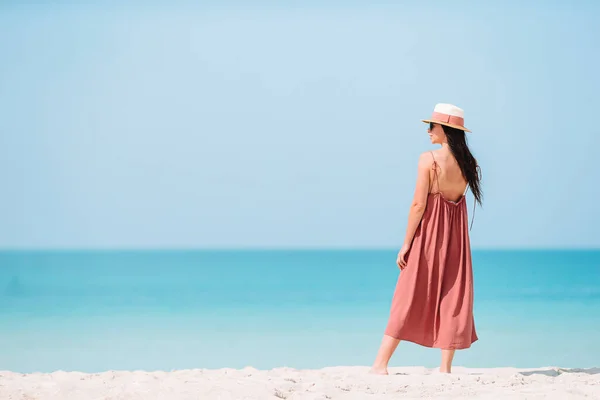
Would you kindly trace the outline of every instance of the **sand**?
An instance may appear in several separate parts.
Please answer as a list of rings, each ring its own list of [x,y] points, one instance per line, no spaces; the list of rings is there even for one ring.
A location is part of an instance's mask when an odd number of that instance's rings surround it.
[[[167,372],[123,371],[112,371],[97,373],[64,372],[24,374],[4,371],[0,371],[0,400],[30,400],[71,399],[75,400],[158,399],[170,400],[189,399],[370,399],[461,399],[466,398],[489,399],[600,399],[600,368],[586,369],[566,369],[549,367],[536,369],[497,368],[489,369],[478,369],[455,367],[452,375],[442,374],[433,369],[414,367],[391,368],[389,376],[368,375],[368,367],[333,367],[316,370],[299,370],[288,368],[280,368],[264,371],[248,367],[240,370],[228,369],[209,370],[199,369]]]

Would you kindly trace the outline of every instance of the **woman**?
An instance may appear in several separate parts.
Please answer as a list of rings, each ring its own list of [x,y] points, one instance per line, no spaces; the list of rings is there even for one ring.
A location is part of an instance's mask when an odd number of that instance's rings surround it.
[[[465,197],[467,189],[471,190],[476,202],[481,203],[482,197],[479,168],[467,145],[465,132],[470,132],[464,125],[464,111],[450,104],[437,104],[431,118],[422,122],[429,123],[428,132],[432,143],[441,145],[440,149],[422,154],[419,159],[417,183],[409,215],[404,243],[397,257],[397,263],[401,271],[392,302],[390,315],[385,334],[371,372],[386,375],[388,363],[400,340],[406,340],[428,347],[440,348],[442,352],[440,371],[450,373],[455,350],[469,348],[477,339],[473,315],[473,282],[467,211]]]

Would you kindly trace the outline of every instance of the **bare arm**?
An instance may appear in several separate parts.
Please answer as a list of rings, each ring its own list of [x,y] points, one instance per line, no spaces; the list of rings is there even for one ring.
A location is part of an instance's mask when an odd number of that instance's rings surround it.
[[[419,157],[417,178],[415,190],[409,211],[408,220],[404,244],[410,246],[416,231],[426,208],[427,200],[430,184],[430,171],[432,167],[432,156],[428,153],[424,153]]]
[[[422,218],[426,207],[428,194],[430,185],[430,173],[433,163],[432,156],[428,153],[424,153],[419,157],[418,167],[417,180],[412,202],[409,210],[408,219],[405,237],[402,248],[399,253],[397,262],[400,268],[404,268],[406,264],[405,257],[412,243],[416,231]]]

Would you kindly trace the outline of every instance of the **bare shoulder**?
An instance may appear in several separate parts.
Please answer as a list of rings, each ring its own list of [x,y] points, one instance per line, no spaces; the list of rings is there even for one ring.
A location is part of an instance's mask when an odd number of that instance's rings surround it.
[[[434,161],[434,156],[433,156],[431,151],[427,151],[422,153],[421,153],[419,157],[419,168],[425,168],[429,169],[432,168]]]

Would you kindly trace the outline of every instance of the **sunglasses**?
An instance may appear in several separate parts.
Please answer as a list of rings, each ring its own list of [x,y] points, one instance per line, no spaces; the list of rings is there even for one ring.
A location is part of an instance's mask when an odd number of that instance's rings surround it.
[[[431,122],[429,124],[429,129],[430,131],[434,129],[435,124]]]

